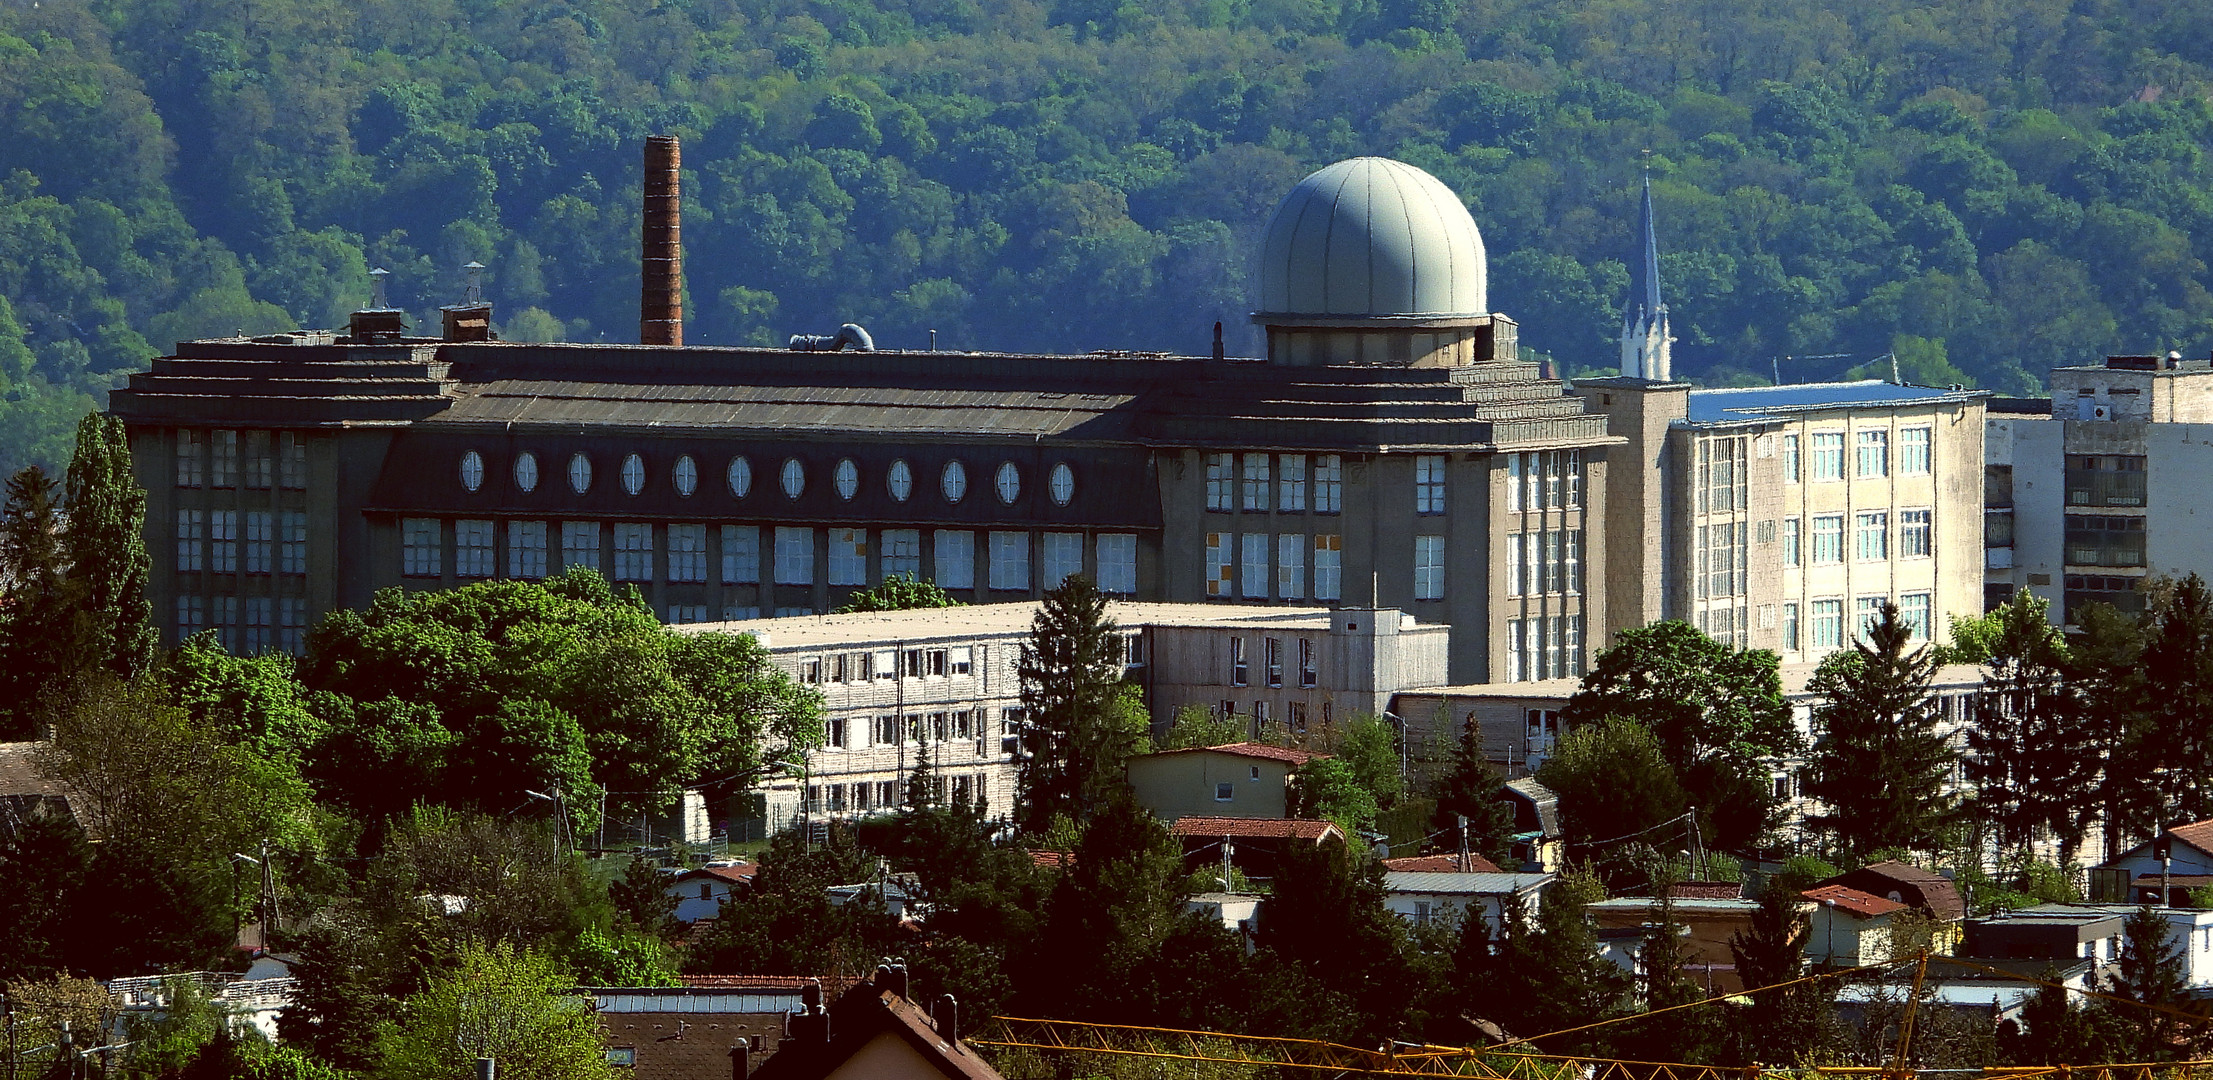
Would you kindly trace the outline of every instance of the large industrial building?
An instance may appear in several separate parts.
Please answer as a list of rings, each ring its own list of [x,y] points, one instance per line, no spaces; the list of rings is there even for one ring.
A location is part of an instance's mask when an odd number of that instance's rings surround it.
[[[823,613],[890,573],[929,579],[971,603],[1032,600],[1074,572],[1132,600],[1394,609],[1450,629],[1451,684],[1574,677],[1613,631],[1661,617],[1691,618],[1722,639],[1810,659],[1850,639],[1851,620],[1890,600],[1932,635],[1979,604],[1981,401],[1975,394],[1865,383],[1701,392],[1672,381],[1647,198],[1640,298],[1624,328],[1626,375],[1567,386],[1519,357],[1515,321],[1490,309],[1484,242],[1461,200],[1428,173],[1389,159],[1357,158],[1316,171],[1287,194],[1264,232],[1255,320],[1266,332],[1266,357],[874,351],[860,328],[778,349],[681,345],[675,148],[661,139],[649,146],[642,345],[519,344],[490,340],[490,308],[474,299],[446,310],[440,337],[408,336],[401,313],[371,304],[344,330],[186,342],[113,394],[147,491],[153,593],[174,637],[213,628],[236,650],[298,649],[312,620],[390,587],[435,588],[591,566],[639,590],[672,623]]]

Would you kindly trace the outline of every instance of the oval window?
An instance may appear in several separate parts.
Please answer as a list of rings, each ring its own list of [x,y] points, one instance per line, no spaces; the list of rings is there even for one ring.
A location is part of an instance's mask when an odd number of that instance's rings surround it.
[[[621,467],[621,478],[624,489],[629,495],[638,495],[642,489],[645,478],[645,468],[641,457],[634,453],[626,456]]]
[[[941,476],[941,490],[948,502],[957,503],[964,497],[967,485],[967,479],[964,465],[958,460],[950,462],[945,466]]]
[[[1002,502],[1008,504],[1015,502],[1020,493],[1020,476],[1018,467],[1012,462],[1004,462],[997,470],[995,477],[996,493]]]
[[[513,467],[513,477],[518,489],[526,493],[534,491],[539,479],[538,464],[534,453],[524,452],[517,457]]]
[[[1075,483],[1071,467],[1064,462],[1055,465],[1050,474],[1049,484],[1051,497],[1056,505],[1066,506],[1071,502]]]
[[[805,486],[804,466],[795,458],[790,458],[783,463],[781,471],[781,486],[787,497],[795,499],[801,495]]]
[[[587,492],[591,486],[593,470],[589,457],[580,452],[573,455],[568,467],[568,477],[573,491],[579,494]]]
[[[839,460],[834,473],[834,485],[841,500],[851,500],[857,492],[858,484],[858,469],[851,458]]]
[[[897,501],[904,502],[910,497],[912,489],[912,474],[909,465],[903,460],[897,460],[891,465],[887,475],[887,486],[892,497]]]
[[[684,455],[677,460],[672,471],[672,481],[680,496],[689,497],[696,492],[698,481],[698,469],[695,461],[690,455]]]
[[[479,491],[484,478],[484,462],[478,451],[468,450],[462,457],[460,463],[460,478],[465,489],[470,492]]]
[[[733,496],[742,498],[749,494],[752,478],[752,473],[748,459],[741,455],[733,458],[727,467],[726,478],[729,489]]]

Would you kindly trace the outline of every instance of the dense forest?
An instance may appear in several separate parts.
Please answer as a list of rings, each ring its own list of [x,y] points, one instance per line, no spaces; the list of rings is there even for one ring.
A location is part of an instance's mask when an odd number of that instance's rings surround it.
[[[1428,168],[1467,198],[1491,248],[1493,305],[1523,321],[1523,340],[1572,373],[1611,365],[1640,165],[1652,173],[1681,371],[1714,384],[1888,371],[1893,353],[1906,379],[2033,393],[2049,366],[2112,351],[2212,346],[2213,8],[2186,0],[1877,0],[1841,7],[1798,0],[678,0],[631,5],[589,0],[0,0],[0,471],[65,459],[71,425],[117,381],[180,338],[334,324],[366,299],[369,267],[390,269],[392,301],[424,319],[462,294],[462,263],[483,261],[502,332],[512,339],[635,340],[639,145],[653,131],[685,137],[689,338],[702,343],[767,342],[858,320],[884,345],[995,349],[1203,351],[1216,319],[1248,350],[1253,238],[1275,201],[1306,171],[1344,155],[1384,153]]]

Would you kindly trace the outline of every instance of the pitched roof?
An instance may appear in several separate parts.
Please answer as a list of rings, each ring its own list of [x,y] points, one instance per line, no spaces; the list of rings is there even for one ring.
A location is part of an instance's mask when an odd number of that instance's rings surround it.
[[[2213,855],[2213,819],[2172,827],[2166,831],[2172,838]]]
[[[943,1040],[936,1025],[917,1006],[898,993],[869,982],[855,987],[830,1008],[830,1037],[827,1043],[809,1043],[793,1037],[782,1040],[773,1056],[752,1073],[752,1080],[821,1080],[837,1071],[878,1036],[888,1034],[906,1043],[928,1061],[938,1075],[949,1080],[1006,1080],[981,1058],[973,1046]]]
[[[1805,890],[1801,893],[1806,898],[1824,906],[1835,908],[1863,918],[1873,918],[1906,909],[1907,905],[1842,885],[1828,885]]]
[[[828,993],[838,993],[861,980],[830,975],[816,977],[779,975],[736,975],[677,975],[677,979],[683,988],[721,990],[763,990],[768,991],[803,990],[809,982],[819,978]],[[656,991],[651,989],[638,991],[643,993],[670,992],[667,987]]]
[[[1503,873],[1502,869],[1479,854],[1469,853],[1464,864],[1458,854],[1444,854],[1383,859],[1382,864],[1386,871],[1416,873]]]
[[[1288,764],[1295,768],[1315,759],[1331,756],[1326,754],[1248,741],[1204,747],[1195,747],[1164,751],[1144,756],[1155,757],[1200,753],[1216,753]]]
[[[744,863],[730,866],[709,866],[692,868],[669,879],[671,884],[704,878],[710,878],[736,885],[749,885],[759,869],[758,864]]]
[[[1028,852],[1035,866],[1040,868],[1058,870],[1065,869],[1073,865],[1073,853],[1049,850],[1034,850]]]
[[[1185,816],[1176,821],[1169,827],[1172,834],[1179,837],[1293,838],[1318,843],[1333,835],[1341,837],[1341,833],[1333,823],[1325,821],[1294,819],[1240,818],[1207,816]]]
[[[1736,899],[1744,896],[1741,883],[1717,881],[1677,881],[1669,886],[1669,896],[1681,899]]]
[[[1898,885],[1902,902],[1926,908],[1939,921],[1955,921],[1966,917],[1966,905],[1954,883],[1941,875],[1900,861],[1890,860],[1874,863],[1819,882],[1815,886],[1841,884],[1877,895],[1883,895],[1892,890],[1881,887],[1885,883]]]

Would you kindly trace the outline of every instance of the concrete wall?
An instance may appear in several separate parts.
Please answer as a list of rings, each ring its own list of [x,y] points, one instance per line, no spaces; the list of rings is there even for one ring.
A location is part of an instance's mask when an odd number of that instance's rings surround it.
[[[1276,627],[1153,626],[1146,629],[1146,682],[1149,709],[1157,724],[1170,722],[1179,710],[1195,705],[1220,714],[1226,705],[1248,722],[1247,736],[1269,735],[1252,726],[1255,704],[1264,705],[1272,732],[1298,736],[1301,715],[1310,733],[1359,713],[1381,715],[1399,687],[1440,684],[1449,672],[1448,649],[1457,629],[1434,624],[1405,627],[1401,612],[1347,607],[1331,612],[1326,625],[1306,619]],[[1302,641],[1315,652],[1316,685],[1300,686],[1298,664]],[[1268,640],[1276,640],[1284,662],[1281,682],[1271,686],[1266,667]],[[1233,685],[1232,648],[1241,640],[1249,661],[1247,685]]]
[[[1286,785],[1293,770],[1287,763],[1229,754],[1191,751],[1134,757],[1127,762],[1129,780],[1138,802],[1166,822],[1185,816],[1210,816],[1278,819],[1288,817]],[[1216,796],[1219,784],[1230,784],[1231,798],[1223,801]]]

